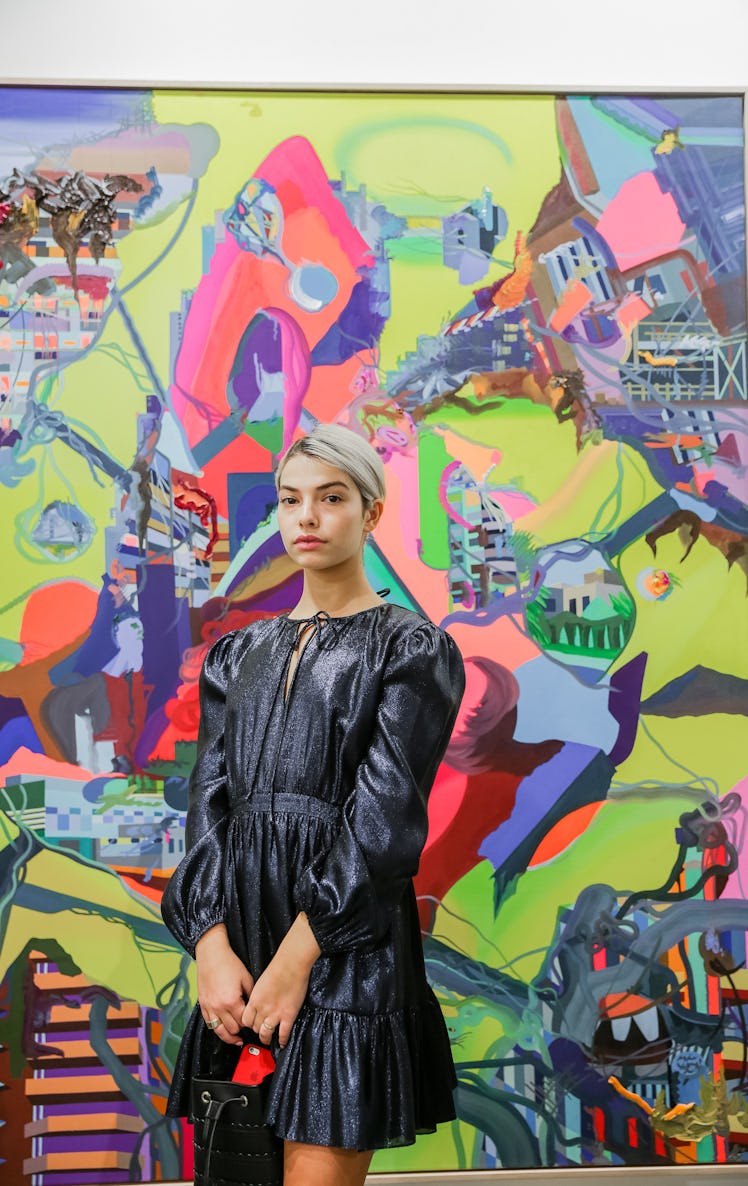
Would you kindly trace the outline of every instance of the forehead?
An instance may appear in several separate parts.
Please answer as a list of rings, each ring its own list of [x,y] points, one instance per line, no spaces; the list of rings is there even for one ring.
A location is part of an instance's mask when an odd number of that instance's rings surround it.
[[[355,489],[355,484],[349,475],[344,471],[319,459],[302,454],[296,454],[287,462],[283,468],[280,480],[280,487],[290,487],[296,489],[312,489],[335,482],[345,486],[349,489]]]

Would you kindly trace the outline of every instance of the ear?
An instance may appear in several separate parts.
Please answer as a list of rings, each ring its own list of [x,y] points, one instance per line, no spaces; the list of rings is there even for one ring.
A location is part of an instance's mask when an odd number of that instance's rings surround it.
[[[368,533],[373,531],[376,527],[381,519],[384,508],[384,503],[382,499],[375,499],[370,506],[366,510],[364,514],[364,531]]]

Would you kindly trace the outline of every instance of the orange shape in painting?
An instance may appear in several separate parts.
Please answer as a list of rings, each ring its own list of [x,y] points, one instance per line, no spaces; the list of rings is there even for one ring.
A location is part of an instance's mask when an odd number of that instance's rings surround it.
[[[672,195],[663,193],[653,173],[645,171],[625,181],[615,197],[609,202],[596,227],[611,249],[621,270],[626,271],[648,261],[659,258],[679,248],[686,227],[678,213],[677,207]]]
[[[61,780],[68,780],[77,785],[96,777],[94,773],[81,766],[57,760],[23,746],[18,748],[5,764],[0,767],[0,785],[5,785],[9,778],[33,775],[40,778],[45,777]],[[107,777],[116,778],[126,778],[113,773]]]
[[[592,299],[592,294],[589,288],[581,281],[571,281],[565,291],[557,308],[554,312],[549,323],[551,329],[556,333],[561,333]]]
[[[315,418],[324,422],[332,422],[338,418],[351,400],[352,385],[361,367],[361,357],[357,356],[336,365],[317,365],[312,368],[309,385],[304,400],[304,408]]]
[[[528,867],[539,865],[551,860],[558,855],[583,833],[596,814],[600,807],[601,803],[591,803],[583,806],[569,813],[554,825],[545,836],[535,851]]]
[[[92,624],[96,611],[98,592],[82,581],[70,580],[52,581],[35,590],[29,597],[24,610],[20,631],[19,641],[25,650],[22,665],[36,661],[59,650],[84,634]]]
[[[652,998],[630,992],[623,992],[609,994],[601,998],[599,1003],[601,1015],[610,1018],[626,1016],[651,1009],[654,1003]]]

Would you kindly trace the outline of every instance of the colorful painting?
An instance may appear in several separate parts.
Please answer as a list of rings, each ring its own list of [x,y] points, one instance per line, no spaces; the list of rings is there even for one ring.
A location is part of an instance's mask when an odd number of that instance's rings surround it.
[[[373,443],[386,463],[388,508],[366,556],[370,580],[392,600],[423,612],[451,632],[466,659],[467,696],[430,801],[430,832],[416,882],[428,972],[450,1027],[458,1078],[456,1121],[410,1147],[377,1154],[377,1171],[748,1162],[748,729],[748,410],[743,103],[742,95],[330,94],[6,87],[0,103],[0,539],[0,1142],[4,1180],[40,1186],[177,1180],[191,1175],[190,1129],[163,1116],[176,1049],[195,994],[193,966],[162,925],[158,900],[184,849],[185,808],[198,727],[197,677],[208,646],[223,633],[294,606],[301,585],[278,540],[272,471],[280,451],[319,421],[341,422]]]

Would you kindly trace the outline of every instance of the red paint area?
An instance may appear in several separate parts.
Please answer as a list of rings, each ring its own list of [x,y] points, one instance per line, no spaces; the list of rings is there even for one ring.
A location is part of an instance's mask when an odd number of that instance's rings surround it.
[[[69,271],[61,272],[54,276],[55,284],[74,289],[77,294],[84,293],[93,299],[102,301],[108,298],[111,281],[113,277],[90,272],[84,269],[78,272],[75,285]]]
[[[452,886],[481,861],[480,850],[486,837],[495,831],[513,812],[518,787],[524,778],[562,749],[559,741],[525,743],[514,740],[517,717],[518,684],[510,668],[479,655],[465,660],[466,687],[446,756],[440,768],[429,801],[429,831],[415,884],[422,930],[430,931],[439,902]]]
[[[217,513],[216,503],[211,494],[201,488],[193,476],[176,469],[172,469],[172,488],[175,505],[179,508],[197,514],[203,527],[210,527],[210,539],[205,551],[205,559],[209,558],[218,540]]]
[[[182,1130],[182,1140],[181,1144],[183,1161],[182,1170],[183,1175],[188,1179],[192,1179],[194,1175],[194,1126],[185,1118],[180,1118],[180,1122]]]
[[[441,790],[440,818],[436,823],[436,835],[432,834],[431,813],[429,835],[422,855],[418,873],[414,881],[422,930],[431,931],[436,906],[452,886],[480,862],[479,850],[484,838],[510,816],[521,777],[507,772],[491,772],[470,776],[460,775],[443,765],[440,769],[435,791],[443,777],[448,785]],[[444,793],[450,786],[455,797],[448,804]]]
[[[516,709],[510,709],[490,735],[492,769],[472,774],[461,774],[443,763],[439,770],[429,803],[429,832],[415,881],[422,930],[431,931],[436,907],[449,889],[482,860],[479,851],[485,838],[510,816],[515,803],[517,788],[524,778],[560,750],[561,742],[523,743],[512,740],[516,722]]]
[[[218,513],[224,518],[229,519],[227,488],[227,477],[229,473],[244,472],[271,472],[271,458],[268,450],[244,433],[223,447],[217,456],[203,465],[201,486],[210,490],[215,502]]]
[[[149,756],[150,762],[174,761],[176,755],[175,746],[177,742],[193,742],[197,740],[200,716],[199,703],[199,678],[205,656],[210,646],[222,636],[253,621],[277,616],[275,612],[258,611],[250,608],[243,609],[234,605],[230,610],[224,598],[215,598],[205,604],[202,611],[206,616],[200,628],[201,644],[186,651],[180,669],[180,675],[183,681],[177,689],[176,695],[165,703],[164,712],[169,722]]]
[[[164,891],[151,885],[143,883],[120,872],[119,876],[121,880],[126,886],[140,895],[160,905]]]
[[[136,769],[135,752],[138,740],[145,726],[147,711],[147,696],[142,670],[115,677],[104,672],[107,699],[110,707],[110,719],[105,729],[95,735],[95,740],[108,740],[114,742],[114,753],[119,756],[125,756]]]
[[[602,1109],[594,1108],[592,1113],[595,1136],[600,1143],[604,1143],[605,1137],[605,1115]]]

